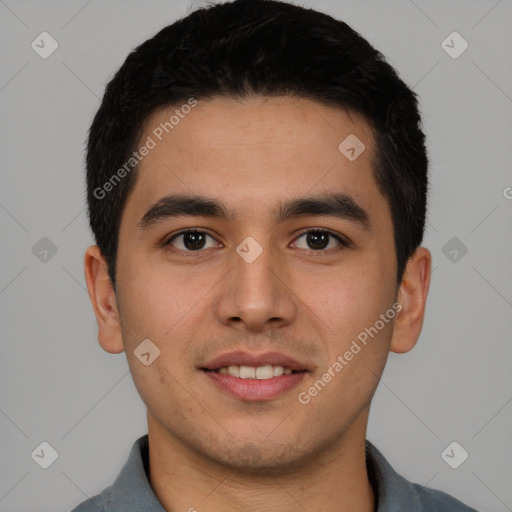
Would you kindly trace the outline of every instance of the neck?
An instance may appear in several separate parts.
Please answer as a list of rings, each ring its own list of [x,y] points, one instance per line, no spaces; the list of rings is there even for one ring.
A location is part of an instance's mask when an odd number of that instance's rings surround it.
[[[368,477],[365,459],[365,437],[367,417],[367,411],[339,440],[309,458],[306,463],[284,472],[280,469],[274,473],[244,473],[218,463],[195,452],[170,435],[155,419],[148,415],[149,458],[149,481],[158,499],[167,511],[208,511],[238,512],[242,511],[267,512],[278,510],[287,512],[324,510],[350,512],[375,512],[375,494]]]

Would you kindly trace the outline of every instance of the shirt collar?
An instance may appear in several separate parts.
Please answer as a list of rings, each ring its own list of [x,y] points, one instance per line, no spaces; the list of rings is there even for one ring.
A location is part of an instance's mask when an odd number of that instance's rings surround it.
[[[418,485],[410,482],[396,472],[382,454],[370,441],[366,440],[365,447],[366,463],[369,479],[375,493],[376,505],[377,512],[394,512],[400,510],[406,511],[411,510],[420,512],[424,510],[418,490]]]
[[[146,512],[166,512],[154,493],[151,487],[148,479],[149,471],[149,452],[148,435],[146,434],[138,439],[134,444],[131,450],[129,457],[115,481],[111,487],[111,501],[112,511],[135,512],[142,510]]]

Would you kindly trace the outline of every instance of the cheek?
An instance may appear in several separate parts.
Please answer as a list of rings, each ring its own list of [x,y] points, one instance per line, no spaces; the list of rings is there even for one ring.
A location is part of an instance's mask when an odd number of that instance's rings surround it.
[[[321,287],[315,286],[315,295],[308,304],[313,312],[324,321],[319,328],[323,329],[321,336],[327,352],[325,367],[319,367],[314,378],[309,384],[314,387],[300,390],[316,397],[311,399],[311,414],[328,430],[338,428],[349,410],[351,414],[358,414],[369,402],[374,393],[387,358],[392,329],[392,319],[384,323],[380,316],[390,310],[394,302],[392,282],[389,277],[384,281],[378,268],[366,266],[364,271],[344,274],[341,270]],[[318,380],[328,380],[324,387]]]
[[[126,330],[128,337],[141,336],[160,341],[166,340],[175,326],[179,330],[179,324],[198,304],[198,299],[204,295],[204,290],[208,288],[208,277],[190,276],[187,272],[179,271],[163,264],[159,265],[131,265],[131,268],[126,268],[126,273],[120,275],[119,281],[122,285],[119,290],[119,295],[122,300],[121,305],[122,322]]]
[[[360,264],[360,267],[340,268],[330,273],[328,278],[319,280],[313,283],[309,281],[305,283],[304,294],[308,297],[307,304],[324,323],[331,333],[337,335],[341,344],[358,334],[361,330],[374,324],[387,309],[391,307],[394,299],[393,286],[388,274],[377,265]]]
[[[184,406],[183,401],[179,398],[183,393],[183,387],[178,383],[183,380],[179,377],[173,377],[176,373],[174,368],[170,367],[170,358],[165,358],[165,353],[163,350],[162,353],[150,366],[145,366],[135,357],[128,358],[131,373],[134,384],[141,398],[149,410],[158,416],[172,415]],[[172,401],[169,397],[173,397]]]
[[[212,273],[204,274],[173,270],[165,262],[161,265],[140,265],[137,272],[133,263],[129,273],[120,274],[119,284],[123,283],[119,290],[122,334],[127,356],[136,386],[144,400],[149,400],[161,389],[172,389],[177,384],[173,376],[181,381],[191,365],[192,352],[188,348],[195,329],[205,321],[207,301],[201,299],[215,283],[215,277]],[[150,339],[160,351],[158,358],[148,367],[143,366],[133,352],[144,339]]]

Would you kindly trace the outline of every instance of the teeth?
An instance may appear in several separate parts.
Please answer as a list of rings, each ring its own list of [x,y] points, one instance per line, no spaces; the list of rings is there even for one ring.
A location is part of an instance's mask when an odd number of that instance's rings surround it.
[[[284,368],[281,366],[277,366],[273,367],[273,372],[275,377],[283,375],[284,371]]]
[[[256,368],[252,367],[244,366],[240,366],[239,377],[243,379],[249,379],[247,378],[255,379],[256,377]]]
[[[281,366],[265,365],[257,367],[253,367],[240,365],[229,365],[231,366],[219,368],[218,373],[225,374],[244,379],[256,379],[263,380],[284,375],[288,375],[292,374],[292,369]]]
[[[255,375],[257,379],[268,379],[273,377],[274,375],[274,369],[272,365],[264,365],[266,366],[261,366],[257,368],[256,367]]]
[[[235,377],[239,377],[240,375],[240,366],[236,365],[230,365],[227,369],[227,373],[231,376]]]

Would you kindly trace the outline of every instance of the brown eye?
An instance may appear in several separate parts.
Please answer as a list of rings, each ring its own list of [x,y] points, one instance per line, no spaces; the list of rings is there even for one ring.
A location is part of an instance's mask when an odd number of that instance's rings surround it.
[[[344,247],[348,245],[342,238],[327,230],[311,230],[304,233],[297,238],[298,240],[304,237],[306,242],[307,247],[299,247],[306,249],[314,251],[322,251],[327,248],[333,248],[341,246]],[[338,243],[335,243],[329,247],[330,244],[333,240]]]
[[[199,251],[202,249],[207,248],[207,242],[208,238],[215,240],[208,233],[196,230],[188,230],[177,234],[170,238],[166,245],[170,245],[178,250],[189,252]],[[216,245],[211,245],[208,247],[212,247]]]

